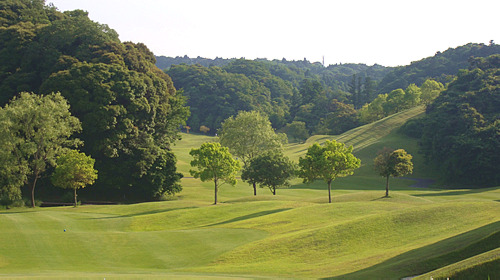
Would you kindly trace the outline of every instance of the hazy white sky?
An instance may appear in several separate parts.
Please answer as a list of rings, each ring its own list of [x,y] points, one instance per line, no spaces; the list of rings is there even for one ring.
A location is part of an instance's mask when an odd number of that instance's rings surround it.
[[[386,66],[405,65],[444,50],[471,42],[488,44],[491,39],[500,44],[500,0],[478,0],[472,1],[450,0],[410,0],[305,0],[301,1],[263,0],[106,0],[46,0],[62,11],[80,9],[88,11],[90,19],[108,25],[119,33],[121,41],[143,42],[157,55],[174,56],[240,58],[254,59],[259,58],[297,60],[307,59],[312,62],[321,61],[325,56],[325,64],[346,63],[365,63],[370,65],[377,63]]]

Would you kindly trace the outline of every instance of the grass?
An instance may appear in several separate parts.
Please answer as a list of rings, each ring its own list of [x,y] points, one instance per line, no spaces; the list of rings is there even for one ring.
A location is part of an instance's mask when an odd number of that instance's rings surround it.
[[[187,177],[182,179],[183,191],[177,196],[177,200],[126,205],[112,205],[0,210],[0,279],[246,279],[307,278],[360,279],[397,279],[414,275],[441,277],[480,274],[496,273],[493,267],[498,267],[500,242],[500,188],[472,190],[463,189],[413,188],[411,180],[391,179],[391,197],[384,198],[384,178],[377,176],[371,167],[375,152],[385,146],[405,149],[414,155],[415,177],[436,178],[436,174],[427,168],[416,151],[416,142],[397,133],[396,128],[410,118],[419,117],[424,108],[416,108],[337,136],[315,136],[303,144],[291,144],[286,147],[286,154],[297,161],[312,142],[338,139],[354,146],[356,155],[362,159],[362,167],[351,176],[333,182],[333,204],[327,204],[326,184],[320,181],[305,186],[297,178],[289,189],[278,189],[276,197],[266,189],[259,189],[256,198],[249,184],[240,181],[235,187],[224,186],[219,190],[220,205],[213,206],[213,184],[189,178],[190,149],[199,147],[203,142],[216,141],[213,137],[187,134],[173,149],[178,159],[178,169]]]

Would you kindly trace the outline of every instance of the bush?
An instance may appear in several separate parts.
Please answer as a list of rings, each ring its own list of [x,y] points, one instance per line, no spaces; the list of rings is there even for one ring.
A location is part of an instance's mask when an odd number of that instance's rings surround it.
[[[423,124],[421,120],[417,119],[412,119],[407,121],[404,125],[399,128],[399,132],[409,137],[415,138],[419,138],[422,136],[423,130]]]

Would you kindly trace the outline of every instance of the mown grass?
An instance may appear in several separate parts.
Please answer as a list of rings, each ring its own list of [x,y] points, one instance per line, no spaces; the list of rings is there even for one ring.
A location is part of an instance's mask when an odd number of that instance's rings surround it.
[[[373,172],[372,161],[377,151],[385,146],[405,149],[414,155],[415,171],[413,177],[436,178],[416,152],[416,141],[397,133],[397,127],[410,118],[419,116],[424,108],[416,108],[337,136],[315,136],[303,144],[288,144],[285,153],[296,161],[313,142],[335,139],[354,145],[356,155],[362,159],[362,167],[352,176],[335,180],[333,184],[333,204],[327,204],[326,184],[320,181],[307,185],[295,178],[291,188],[278,190],[275,197],[266,189],[259,189],[256,197],[249,185],[241,181],[234,187],[222,186],[219,193],[220,205],[213,206],[213,183],[189,178],[189,151],[208,141],[216,141],[215,137],[187,134],[173,149],[178,159],[178,170],[186,176],[182,179],[183,191],[172,201],[143,203],[128,205],[68,207],[0,210],[0,278],[15,279],[229,279],[279,278],[393,279],[429,273],[435,276],[468,275],[474,271],[488,272],[497,264],[500,232],[500,188],[472,190],[457,190],[433,188],[415,189],[410,180],[392,179],[390,198],[384,198],[384,179]]]

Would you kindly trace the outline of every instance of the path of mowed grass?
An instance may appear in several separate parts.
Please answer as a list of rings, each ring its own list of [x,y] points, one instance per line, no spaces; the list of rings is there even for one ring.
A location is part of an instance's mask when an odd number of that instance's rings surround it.
[[[319,142],[333,138],[354,141],[356,155],[362,159],[363,165],[353,176],[336,180],[333,184],[333,204],[327,204],[326,184],[322,182],[306,185],[295,179],[290,189],[279,189],[275,197],[266,189],[258,189],[258,196],[254,197],[250,186],[240,181],[235,187],[221,186],[219,205],[213,206],[213,184],[190,178],[182,179],[183,190],[175,200],[128,205],[67,207],[0,210],[0,278],[13,279],[216,279],[292,278],[394,279],[431,272],[451,273],[455,267],[478,267],[487,270],[486,260],[494,259],[500,245],[500,188],[472,190],[413,189],[409,180],[391,179],[391,198],[384,198],[384,179],[377,176],[373,171],[371,162],[377,150],[386,146],[405,149],[416,154],[416,142],[397,134],[394,129],[407,119],[421,114],[423,108],[416,108],[368,126],[337,136],[316,136],[303,144],[289,144],[285,152],[296,160],[314,140]],[[189,151],[207,141],[216,141],[213,137],[188,134],[173,149],[179,161],[178,170],[189,178]],[[433,177],[432,170],[426,169],[419,156],[415,154],[416,170],[414,177]]]

